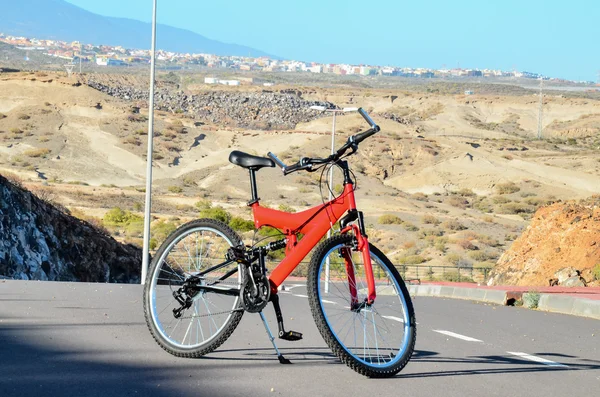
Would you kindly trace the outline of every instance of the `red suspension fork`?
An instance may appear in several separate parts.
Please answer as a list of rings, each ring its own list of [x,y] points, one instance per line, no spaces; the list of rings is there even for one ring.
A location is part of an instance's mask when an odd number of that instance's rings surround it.
[[[341,231],[342,234],[353,230],[358,242],[358,249],[362,254],[365,274],[367,281],[368,292],[367,301],[368,305],[373,304],[376,298],[376,291],[369,246],[368,238],[361,233],[359,227],[355,225],[349,225]],[[357,303],[357,295],[355,274],[351,256],[347,249],[342,249],[342,255],[345,259],[349,285],[351,295],[352,303]]]
[[[340,249],[340,252],[344,259],[345,263],[348,281],[348,286],[351,298],[351,307],[354,307],[358,302],[357,294],[356,281],[354,269],[354,265],[352,261],[350,249],[346,247]]]

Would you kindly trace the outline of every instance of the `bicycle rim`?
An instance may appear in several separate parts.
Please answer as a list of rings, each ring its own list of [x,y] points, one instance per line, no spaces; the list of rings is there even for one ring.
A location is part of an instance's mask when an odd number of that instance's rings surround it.
[[[175,318],[172,310],[181,306],[173,295],[183,284],[186,278],[226,261],[226,252],[233,244],[230,238],[215,228],[198,226],[185,231],[174,239],[162,252],[152,274],[150,290],[150,313],[154,327],[160,338],[171,347],[186,350],[194,350],[207,346],[219,336],[230,322],[235,311],[239,309],[239,297],[204,291],[198,292],[193,298],[193,305],[183,312],[181,318]],[[238,264],[234,262],[205,275],[200,285],[211,285],[232,270],[238,268]],[[241,276],[239,271],[214,285],[225,288],[240,288]]]
[[[334,246],[323,256],[318,268],[318,302],[325,321],[333,336],[346,353],[363,365],[370,368],[384,370],[398,366],[404,361],[411,348],[411,316],[407,309],[407,302],[397,279],[389,268],[388,261],[383,254],[377,255],[371,252],[372,267],[376,282],[377,297],[374,304],[357,311],[351,311],[351,299],[348,276],[345,259],[339,254],[342,247],[351,253],[351,266],[355,275],[358,302],[364,302],[368,292],[367,283],[361,253],[352,251],[352,246],[342,243]],[[329,266],[329,276],[327,271]]]

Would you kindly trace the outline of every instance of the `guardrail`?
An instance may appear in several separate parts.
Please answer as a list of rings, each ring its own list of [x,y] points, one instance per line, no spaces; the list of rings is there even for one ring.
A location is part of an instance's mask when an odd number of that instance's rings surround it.
[[[405,281],[410,282],[414,280],[425,281],[439,281],[462,282],[470,282],[486,284],[491,268],[475,267],[436,266],[422,265],[396,265],[396,267]]]
[[[472,282],[486,284],[491,268],[477,267],[467,267],[445,266],[425,265],[422,264],[418,265],[394,265],[406,283],[418,283],[426,281]],[[308,267],[310,262],[304,260],[292,274],[293,276],[307,277]],[[380,279],[385,276],[377,266],[374,270],[374,275],[376,279]],[[270,271],[279,263],[275,261],[267,261],[267,266]]]

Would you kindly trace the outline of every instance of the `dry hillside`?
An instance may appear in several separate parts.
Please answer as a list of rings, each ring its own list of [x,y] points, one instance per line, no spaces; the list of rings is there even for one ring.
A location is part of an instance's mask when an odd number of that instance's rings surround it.
[[[502,256],[491,274],[490,285],[548,286],[552,279],[556,282],[563,282],[556,273],[564,268],[573,268],[573,277],[577,272],[588,286],[600,286],[600,196],[578,202],[557,203],[538,210],[526,230]]]
[[[462,96],[356,88],[324,89],[287,86],[269,87],[271,96],[291,92],[307,101],[327,101],[339,106],[363,106],[383,128],[379,134],[363,143],[358,153],[350,159],[358,179],[357,203],[365,212],[372,239],[399,264],[420,264],[434,268],[438,266],[491,267],[527,225],[531,216],[541,206],[560,200],[583,199],[600,192],[600,139],[600,103],[589,99],[550,97],[545,99],[544,140],[537,140],[537,98],[526,96]],[[78,217],[105,224],[117,239],[141,244],[140,216],[143,208],[147,136],[147,109],[144,101],[111,96],[57,73],[0,73],[0,171],[16,174],[29,188],[50,196]],[[221,207],[235,217],[249,218],[245,203],[250,195],[247,173],[226,161],[230,152],[235,149],[261,155],[271,150],[290,163],[302,156],[325,156],[330,150],[331,118],[322,117],[298,124],[293,128],[248,129],[233,122],[213,122],[205,117],[212,108],[196,113],[189,111],[157,111],[154,163],[153,229],[159,240],[176,225],[195,217],[208,206]],[[276,169],[265,169],[258,172],[259,194],[264,204],[295,211],[320,203],[328,187],[320,186],[318,173],[283,176]],[[365,126],[357,114],[338,117],[338,143]],[[143,81],[135,76],[93,76],[104,85],[131,85],[139,88]],[[106,215],[115,206],[132,215],[128,224],[115,224]],[[197,94],[217,89],[199,84],[192,92],[178,93],[181,87],[174,87],[171,96]],[[260,94],[260,88],[226,87],[225,92]],[[161,89],[169,90],[169,82],[162,82]],[[342,182],[336,178],[333,189]]]

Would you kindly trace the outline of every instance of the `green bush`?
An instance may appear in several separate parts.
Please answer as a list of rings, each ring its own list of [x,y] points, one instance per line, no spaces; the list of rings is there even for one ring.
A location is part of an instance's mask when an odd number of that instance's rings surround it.
[[[197,202],[196,201],[195,205],[197,208],[201,210],[208,209],[212,207],[212,203],[208,200],[201,200]]]
[[[221,207],[212,207],[201,210],[199,214],[200,218],[209,218],[218,220],[228,225],[232,218],[230,213],[229,213]]]
[[[241,232],[245,232],[249,231],[254,230],[254,225],[253,221],[242,219],[244,218],[238,217],[232,217],[229,223],[230,227],[237,231]]]
[[[538,307],[540,298],[540,293],[536,291],[530,291],[527,293],[523,294],[522,298],[523,300],[523,305],[528,308],[535,309]]]
[[[405,265],[419,264],[423,263],[427,261],[428,260],[419,255],[407,255],[409,256],[400,257],[398,260],[399,263]]]
[[[381,224],[401,224],[404,222],[398,216],[390,214],[386,214],[381,216],[378,218],[378,223]]]
[[[154,249],[158,246],[174,231],[175,231],[179,224],[175,222],[168,222],[161,220],[152,225],[151,230],[152,240],[154,240],[155,247],[152,248],[152,242],[150,245],[150,249]]]
[[[597,263],[592,270],[592,272],[594,276],[595,280],[600,280],[600,263]]]
[[[183,188],[179,186],[169,186],[168,189],[169,192],[174,193],[179,193],[183,192]]]
[[[118,207],[115,207],[107,212],[102,220],[106,223],[115,226],[125,226],[134,223],[138,222],[143,221],[143,217],[135,214],[129,211],[125,211]]]

